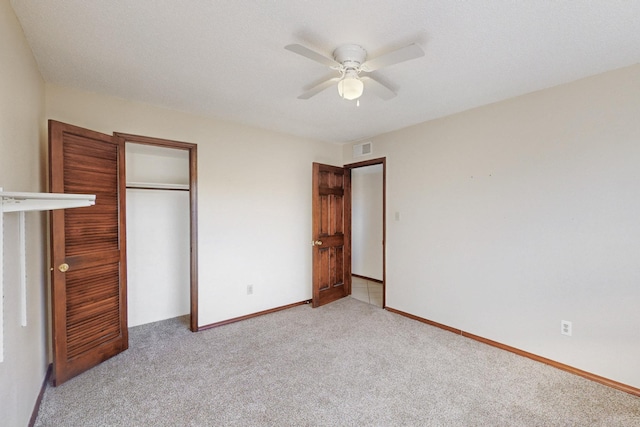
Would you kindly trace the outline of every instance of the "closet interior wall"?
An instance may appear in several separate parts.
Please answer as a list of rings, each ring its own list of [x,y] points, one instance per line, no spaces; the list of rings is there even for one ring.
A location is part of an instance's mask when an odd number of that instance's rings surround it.
[[[130,327],[190,314],[190,239],[189,178],[189,152],[184,150],[127,142],[125,146],[126,158],[126,174],[127,272],[128,326]]]

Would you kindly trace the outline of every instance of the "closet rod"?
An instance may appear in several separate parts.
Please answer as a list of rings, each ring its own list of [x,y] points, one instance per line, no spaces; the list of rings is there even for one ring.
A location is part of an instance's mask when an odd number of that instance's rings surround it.
[[[127,189],[135,189],[158,190],[186,191],[190,190],[189,184],[169,184],[155,183],[133,182],[129,182],[125,184]]]

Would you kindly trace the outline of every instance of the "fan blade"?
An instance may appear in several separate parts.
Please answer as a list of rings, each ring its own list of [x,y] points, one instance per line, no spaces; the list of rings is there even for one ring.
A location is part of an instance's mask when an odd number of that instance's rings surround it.
[[[308,48],[298,44],[292,44],[285,46],[285,50],[286,49],[293,52],[312,60],[324,65],[331,67],[338,67],[341,65],[334,60],[316,52]]]
[[[414,43],[383,55],[364,62],[361,67],[363,71],[370,72],[381,68],[399,63],[424,56],[424,52],[420,46]]]
[[[394,98],[397,94],[391,89],[379,81],[369,76],[364,76],[360,78],[366,83],[366,89],[372,92],[379,97],[384,100],[388,100]]]
[[[325,81],[313,87],[299,96],[298,95],[298,99],[308,99],[325,90],[340,81],[340,77],[336,77]]]

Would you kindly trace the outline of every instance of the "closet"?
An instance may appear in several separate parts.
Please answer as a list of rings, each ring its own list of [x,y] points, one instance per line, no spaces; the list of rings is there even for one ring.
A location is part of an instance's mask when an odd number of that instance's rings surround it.
[[[190,249],[190,168],[189,151],[152,145],[127,142],[125,143],[126,165],[127,287],[128,325],[130,327],[190,314],[190,270],[191,266]]]

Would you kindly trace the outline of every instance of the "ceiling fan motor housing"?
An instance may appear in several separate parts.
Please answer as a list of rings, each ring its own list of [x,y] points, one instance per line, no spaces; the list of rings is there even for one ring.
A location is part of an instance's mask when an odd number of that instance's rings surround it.
[[[333,56],[336,61],[341,64],[344,70],[353,69],[359,70],[360,65],[365,62],[367,54],[365,49],[358,45],[352,44],[347,44],[341,46],[334,50]]]

